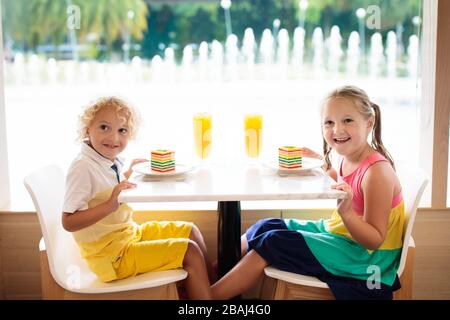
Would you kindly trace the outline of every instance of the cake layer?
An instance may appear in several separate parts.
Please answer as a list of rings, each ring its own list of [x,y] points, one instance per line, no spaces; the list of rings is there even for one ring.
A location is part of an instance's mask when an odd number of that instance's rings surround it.
[[[288,165],[280,164],[279,166],[280,168],[289,169],[301,168],[303,166],[301,165]]]
[[[163,170],[168,170],[173,169],[176,167],[174,166],[153,166],[150,168],[154,169]]]
[[[153,172],[154,171],[161,172],[166,172],[175,171],[175,167],[165,169],[157,168],[152,167]]]
[[[175,164],[175,160],[164,161],[160,161],[154,160],[152,158],[151,163],[153,165],[164,165]]]
[[[285,147],[281,147],[280,146],[279,151],[284,152],[301,152],[301,148],[296,147],[292,146],[283,146]]]
[[[281,161],[292,162],[300,162],[302,161],[302,157],[291,158],[279,157],[280,162]]]
[[[164,156],[172,154],[174,154],[174,151],[170,150],[154,150],[150,152],[152,153],[150,154],[157,156]]]
[[[279,156],[287,158],[295,158],[302,157],[302,153],[298,152],[293,153],[289,153],[279,152]]]

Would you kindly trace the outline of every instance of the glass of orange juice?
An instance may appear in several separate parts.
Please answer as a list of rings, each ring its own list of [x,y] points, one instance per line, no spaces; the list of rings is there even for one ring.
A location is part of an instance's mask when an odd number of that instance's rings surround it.
[[[204,112],[194,114],[193,118],[194,140],[194,144],[195,152],[196,156],[202,160],[207,159],[211,152],[211,133],[212,127],[211,114]]]
[[[245,139],[245,144],[246,152],[247,156],[254,159],[258,158],[261,152],[262,146],[262,134],[263,116],[260,114],[247,114],[244,119]]]

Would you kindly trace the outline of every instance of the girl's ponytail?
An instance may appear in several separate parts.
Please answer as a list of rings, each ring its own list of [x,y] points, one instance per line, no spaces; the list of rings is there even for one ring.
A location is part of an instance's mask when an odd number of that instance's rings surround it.
[[[372,140],[371,145],[373,149],[374,149],[385,157],[391,164],[395,171],[395,169],[394,162],[390,154],[386,149],[383,144],[381,137],[381,114],[380,109],[378,105],[374,103],[371,103],[371,107],[373,108],[374,114],[374,126],[372,132]]]
[[[323,149],[324,159],[326,167],[326,171],[330,169],[331,169],[332,165],[331,163],[330,154],[332,149],[327,143],[324,138],[323,140]]]

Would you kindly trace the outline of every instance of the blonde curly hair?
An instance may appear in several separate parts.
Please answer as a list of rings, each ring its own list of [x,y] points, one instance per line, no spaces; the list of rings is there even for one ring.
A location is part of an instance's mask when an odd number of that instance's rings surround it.
[[[138,125],[140,121],[139,115],[138,115],[136,110],[123,100],[117,97],[111,96],[106,97],[102,97],[89,104],[84,110],[79,119],[78,140],[82,141],[88,139],[87,129],[91,124],[97,113],[99,111],[106,107],[114,108],[114,110],[119,118],[125,118],[126,123],[130,137],[131,139],[136,137]]]

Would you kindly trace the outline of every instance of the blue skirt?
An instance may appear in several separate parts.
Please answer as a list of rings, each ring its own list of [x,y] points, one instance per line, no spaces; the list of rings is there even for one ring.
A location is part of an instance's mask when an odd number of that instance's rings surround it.
[[[266,219],[260,220],[248,229],[246,233],[246,237],[248,242],[248,250],[255,250],[270,265],[281,270],[315,277],[328,284],[336,299],[392,299],[393,295],[392,292],[400,288],[400,283],[397,277],[392,287],[380,282],[378,287],[374,288],[368,285],[367,281],[346,277],[338,276],[329,272],[322,266],[308,246],[301,231],[289,230],[283,219],[274,218]],[[308,237],[315,236],[309,232]]]

